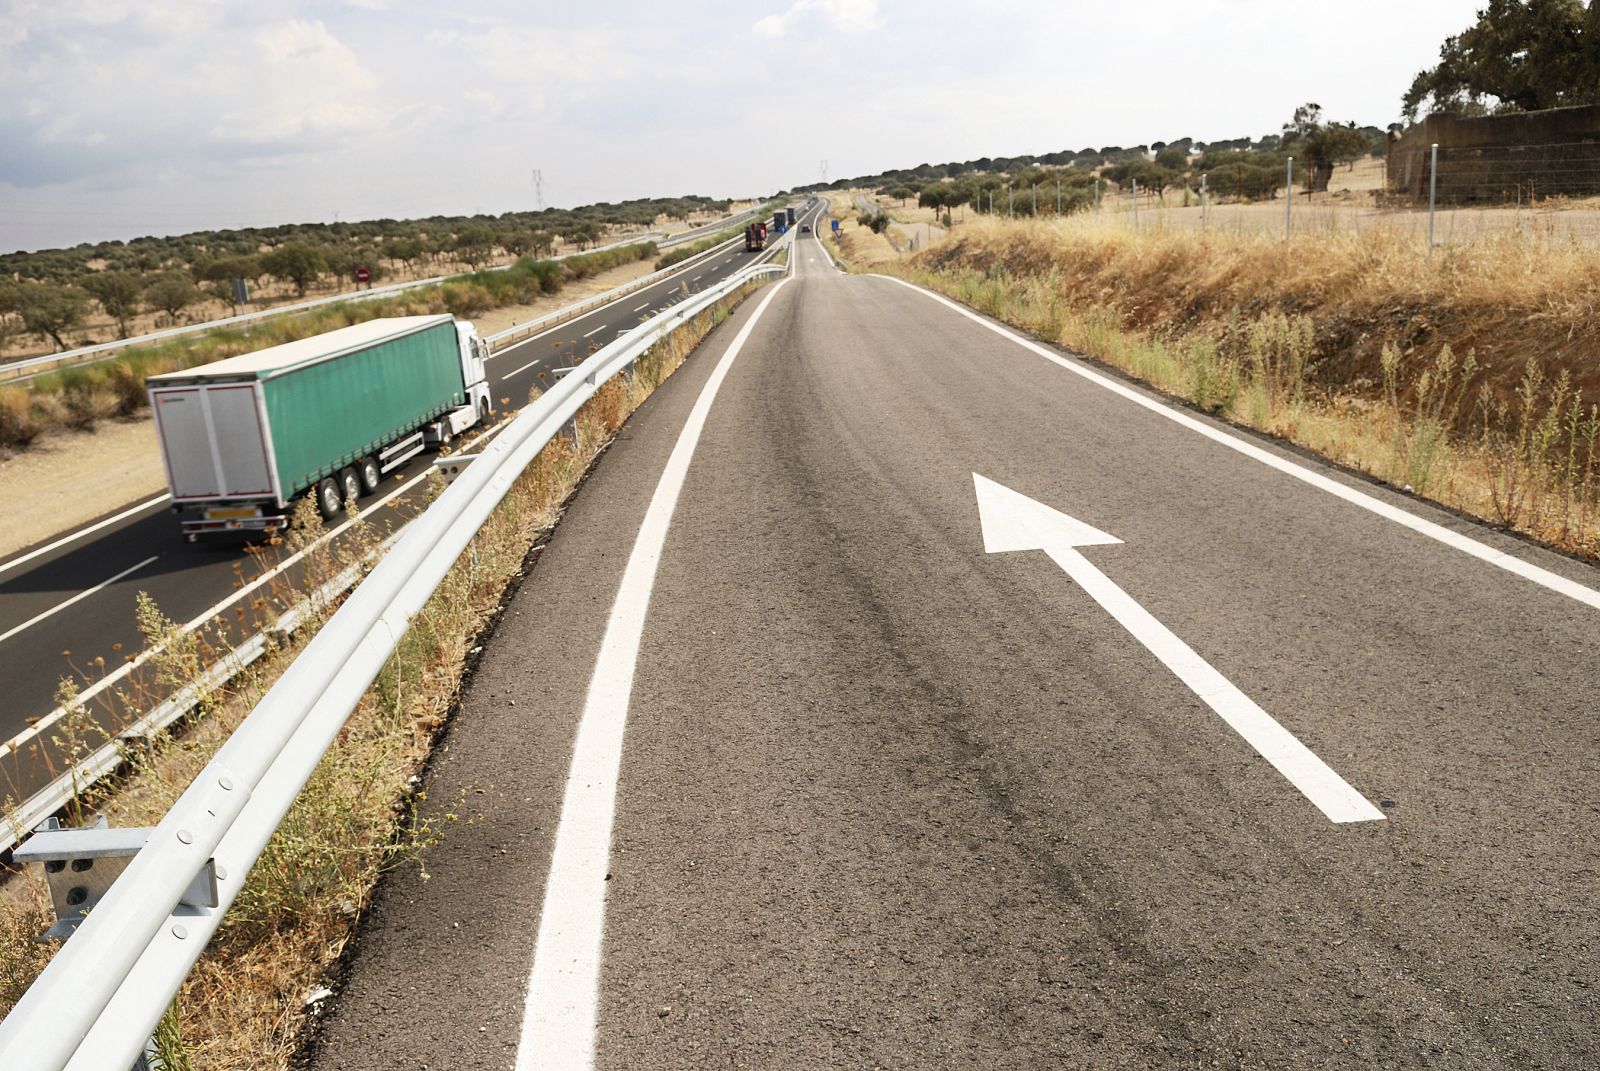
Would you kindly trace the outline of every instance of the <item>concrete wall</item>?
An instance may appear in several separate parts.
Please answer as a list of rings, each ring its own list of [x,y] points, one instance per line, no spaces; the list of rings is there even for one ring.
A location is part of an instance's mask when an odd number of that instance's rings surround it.
[[[1600,194],[1600,104],[1542,111],[1469,118],[1432,116],[1391,138],[1386,159],[1390,193],[1424,202],[1428,195],[1430,145],[1439,144],[1438,198],[1442,201],[1524,201],[1553,196],[1590,196]]]

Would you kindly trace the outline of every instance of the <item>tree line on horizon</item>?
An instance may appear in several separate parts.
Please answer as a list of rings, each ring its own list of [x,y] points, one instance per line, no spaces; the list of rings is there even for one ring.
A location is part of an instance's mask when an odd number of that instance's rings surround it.
[[[1097,182],[1163,199],[1168,189],[1197,187],[1204,175],[1212,195],[1250,201],[1278,196],[1287,180],[1287,157],[1296,157],[1298,177],[1312,191],[1325,191],[1337,166],[1384,152],[1388,132],[1376,127],[1328,121],[1317,103],[1301,105],[1279,133],[1203,142],[1188,137],[1128,147],[1115,146],[1011,157],[988,158],[910,168],[801,187],[803,192],[870,187],[889,197],[945,211],[963,205],[1015,214],[1055,213],[1058,184],[1063,214],[1093,205]],[[876,218],[863,221],[873,227]]]

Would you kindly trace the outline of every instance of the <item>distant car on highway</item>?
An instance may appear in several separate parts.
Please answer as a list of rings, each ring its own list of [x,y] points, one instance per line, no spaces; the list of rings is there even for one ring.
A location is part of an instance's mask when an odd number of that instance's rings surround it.
[[[800,233],[804,234],[811,232],[811,227],[807,224],[802,224],[800,227]]]

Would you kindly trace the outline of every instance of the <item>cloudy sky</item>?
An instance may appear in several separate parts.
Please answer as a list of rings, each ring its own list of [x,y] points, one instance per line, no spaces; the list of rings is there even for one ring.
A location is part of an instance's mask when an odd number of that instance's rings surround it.
[[[1332,118],[1384,125],[1398,118],[1399,98],[1417,69],[1431,65],[1445,36],[1467,27],[1482,0],[1356,0],[1316,5],[1267,0],[966,0],[677,0],[673,3],[354,0],[318,3],[289,0],[0,0],[0,251],[252,224],[504,211],[534,207],[533,169],[542,171],[545,203],[563,205],[654,195],[748,196],[818,179],[823,159],[834,178],[929,162],[1191,137],[1202,140],[1275,132],[1302,101],[1319,101]]]

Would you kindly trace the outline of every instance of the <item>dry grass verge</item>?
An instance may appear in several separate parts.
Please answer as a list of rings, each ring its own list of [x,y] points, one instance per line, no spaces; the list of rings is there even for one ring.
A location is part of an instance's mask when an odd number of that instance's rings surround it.
[[[948,241],[917,257],[880,265],[1053,342],[1082,351],[1227,419],[1285,437],[1340,462],[1458,509],[1579,553],[1600,554],[1600,367],[1592,357],[1600,343],[1600,259],[1587,250],[1531,234],[1498,234],[1438,252],[1431,266],[1412,242],[1377,230],[1283,238],[1169,231],[1138,236],[1116,222],[1071,219],[1043,224],[985,220],[958,227]]]
[[[479,635],[494,620],[511,586],[529,566],[532,547],[553,525],[585,470],[624,421],[755,285],[750,286],[677,332],[597,393],[577,416],[577,439],[554,439],[522,476],[419,615],[254,868],[215,939],[185,984],[161,1034],[172,1065],[238,1071],[289,1067],[306,1018],[307,993],[335,967],[382,871],[401,865],[426,866],[426,846],[451,832],[419,823],[412,811],[411,787],[436,734],[452,709]],[[130,773],[116,785],[81,800],[83,810],[103,810],[117,827],[154,824],[314,632],[315,625],[301,630],[294,647],[265,660],[206,703],[182,735],[157,742],[148,753],[128,755]],[[50,950],[30,940],[48,924],[49,908],[42,875],[30,872],[0,889],[0,1014],[9,1009],[48,960]],[[366,529],[335,550],[324,545],[308,558],[307,591],[371,550],[381,535]],[[176,642],[155,669],[178,681],[192,676],[199,656],[194,643]],[[147,602],[140,620],[148,645],[172,638],[172,626]],[[299,514],[289,549],[308,545],[320,533],[313,509]],[[471,821],[470,801],[461,801],[446,821]]]

